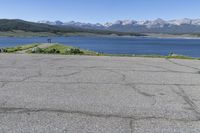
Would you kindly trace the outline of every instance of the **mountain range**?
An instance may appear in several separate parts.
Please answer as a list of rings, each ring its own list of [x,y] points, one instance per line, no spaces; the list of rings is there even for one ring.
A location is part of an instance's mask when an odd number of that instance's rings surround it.
[[[186,18],[182,19],[170,20],[164,20],[159,18],[155,20],[136,21],[134,20],[119,20],[113,23],[109,22],[104,24],[96,23],[98,24],[85,23],[70,21],[72,22],[65,22],[57,21],[53,22],[49,21],[40,21],[37,23],[43,23],[51,25],[61,26],[64,27],[68,26],[76,28],[90,29],[107,30],[121,32],[127,32],[146,33],[150,33],[169,34],[200,34],[200,19],[192,19]]]
[[[34,34],[35,36],[39,35],[46,36],[53,35],[60,36],[77,35],[85,35],[89,34],[102,35],[109,35],[126,36],[124,35],[133,36],[144,36],[143,34],[130,32],[122,32],[107,30],[103,30],[103,27],[102,29],[92,28],[94,25],[93,25],[89,28],[90,27],[82,28],[83,24],[78,25],[78,23],[76,26],[71,24],[72,25],[69,24],[67,25],[63,23],[58,21],[54,22],[40,22],[38,23],[32,22],[16,19],[0,19],[0,36],[16,36],[20,34],[22,34],[22,36],[27,36],[29,31],[29,34]]]

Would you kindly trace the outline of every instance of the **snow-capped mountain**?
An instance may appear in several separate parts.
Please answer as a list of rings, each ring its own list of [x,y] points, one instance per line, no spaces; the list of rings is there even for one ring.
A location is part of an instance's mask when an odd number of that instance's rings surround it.
[[[81,28],[92,29],[96,29],[109,30],[126,32],[130,32],[147,33],[161,33],[178,34],[182,34],[189,33],[187,34],[196,33],[200,33],[200,19],[191,19],[187,18],[174,20],[164,20],[159,18],[155,20],[136,21],[134,20],[119,20],[113,23],[109,22],[108,22],[104,24],[96,23],[98,24],[85,23],[70,21],[72,22],[65,22],[57,21],[53,22],[47,21],[40,21],[37,23],[44,23],[52,25],[65,26],[77,27]]]
[[[76,27],[80,28],[93,29],[104,29],[105,26],[99,23],[95,24],[88,23],[84,23],[72,21],[68,22],[55,21],[55,22],[46,21],[42,20],[44,21],[38,21],[38,23],[43,23],[51,25],[64,26],[74,27],[78,28]]]
[[[38,23],[42,23],[52,25],[63,25],[63,22],[59,21],[51,22],[52,21],[41,20],[43,21],[38,21]]]

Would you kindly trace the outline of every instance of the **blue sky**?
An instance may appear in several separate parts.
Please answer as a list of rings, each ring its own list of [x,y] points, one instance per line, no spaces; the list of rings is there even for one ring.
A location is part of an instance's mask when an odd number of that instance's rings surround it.
[[[118,20],[130,19],[139,20],[154,19],[158,18],[167,19],[193,18],[200,18],[200,0],[0,0],[0,18],[9,18],[13,19],[15,18],[27,20],[32,21],[45,20],[56,21],[54,20],[69,21],[73,20],[75,21],[95,23],[99,22],[103,23],[108,21],[111,22]]]

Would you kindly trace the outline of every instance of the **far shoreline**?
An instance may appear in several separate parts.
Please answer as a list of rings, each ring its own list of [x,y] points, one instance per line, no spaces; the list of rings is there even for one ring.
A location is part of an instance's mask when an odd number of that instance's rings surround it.
[[[31,35],[33,36],[25,35],[10,35],[12,36],[8,35],[1,35],[0,33],[0,38],[26,38],[43,37],[74,37],[78,36],[83,37],[111,37],[128,38],[142,38],[149,39],[147,38],[163,39],[186,39],[193,40],[193,39],[195,40],[200,39],[200,36],[187,34],[180,35],[164,34],[150,34],[148,33],[143,36],[139,36],[125,35],[119,35],[113,34],[109,35],[93,34],[88,34],[90,33],[86,34],[81,33],[79,34],[74,34],[58,35]]]
[[[146,34],[148,38],[152,38],[165,39],[192,39],[190,40],[195,39],[200,39],[200,36],[196,35],[186,34],[177,35],[169,34],[147,34],[149,33]]]

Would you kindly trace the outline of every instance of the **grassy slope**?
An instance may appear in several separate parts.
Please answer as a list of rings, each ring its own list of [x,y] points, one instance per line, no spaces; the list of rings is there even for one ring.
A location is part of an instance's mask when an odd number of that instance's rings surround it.
[[[93,51],[85,50],[70,46],[68,46],[60,44],[52,44],[50,45],[46,48],[41,48],[43,52],[42,53],[42,54],[49,53],[49,51],[53,50],[54,48],[57,52],[58,51],[60,52],[56,54],[66,54],[65,51],[66,53],[66,49],[76,49],[74,48],[78,49],[84,53],[81,55],[101,55]],[[4,49],[8,52],[6,53],[15,53],[21,51],[27,50],[26,53],[31,53],[32,49],[32,48],[41,46],[44,44],[28,44],[30,45],[25,45],[13,47],[6,48]]]
[[[31,44],[29,45],[24,45],[13,47],[5,48],[8,53],[13,53],[19,51],[21,51],[33,48],[38,46],[40,44]]]
[[[56,45],[49,46],[49,47],[44,49],[44,51],[49,51],[53,49],[55,49],[61,52],[59,53],[61,54],[65,54],[66,49],[70,49],[75,48],[75,47],[63,45],[61,44],[54,44]],[[84,53],[84,55],[97,55],[96,52],[84,50],[83,49],[79,49]],[[80,48],[76,48],[78,49]]]

